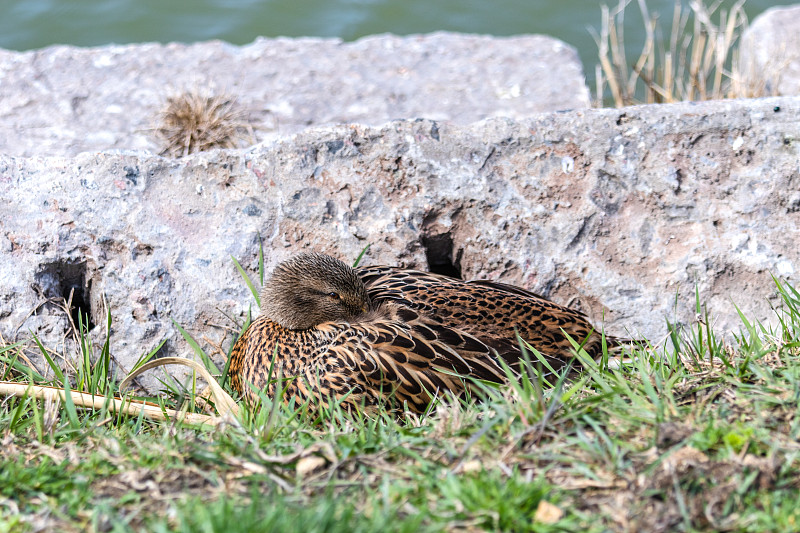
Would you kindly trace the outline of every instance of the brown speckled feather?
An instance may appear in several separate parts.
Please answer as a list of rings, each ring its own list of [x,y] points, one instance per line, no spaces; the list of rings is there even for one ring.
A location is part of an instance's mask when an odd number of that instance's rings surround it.
[[[582,313],[556,304],[524,289],[491,281],[466,282],[440,275],[390,267],[367,267],[354,270],[342,262],[324,254],[304,252],[279,264],[262,288],[262,313],[234,345],[229,366],[232,386],[250,400],[255,400],[260,389],[273,398],[281,388],[284,398],[326,407],[333,399],[350,408],[373,410],[378,404],[393,403],[395,410],[405,405],[414,412],[424,412],[433,397],[449,392],[462,394],[475,379],[501,383],[507,379],[502,362],[517,370],[521,357],[516,332],[559,368],[574,353],[567,334],[595,358],[601,353],[601,336]],[[608,338],[609,347],[620,343],[621,339]],[[274,355],[274,369],[269,374]]]
[[[265,389],[268,396],[276,394],[276,377],[293,378],[284,382],[284,397],[328,406],[331,397],[339,400],[347,407],[365,408],[369,412],[379,403],[389,401],[400,407],[404,402],[414,412],[423,412],[432,398],[445,392],[461,393],[468,384],[461,376],[497,382],[504,381],[505,375],[494,352],[478,339],[410,309],[386,302],[357,323],[328,322],[306,330],[292,330],[281,327],[263,316],[258,317],[237,342],[232,352],[229,371],[232,387],[253,401],[257,396],[254,389]],[[271,381],[268,374],[273,353],[277,356]]]
[[[577,343],[584,343],[584,349],[593,357],[598,357],[602,352],[601,334],[595,330],[583,313],[554,303],[538,295],[518,287],[488,280],[464,281],[436,274],[385,266],[356,268],[373,302],[393,301],[437,318],[445,325],[471,334],[498,350],[510,365],[519,359],[515,330],[528,342],[550,360],[556,368],[572,355],[573,348],[563,332],[569,334]],[[608,347],[614,347],[625,340],[606,336]]]

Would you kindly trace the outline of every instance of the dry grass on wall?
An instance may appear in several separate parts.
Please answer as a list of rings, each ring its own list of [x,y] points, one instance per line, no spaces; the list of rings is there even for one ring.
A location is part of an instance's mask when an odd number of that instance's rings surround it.
[[[247,114],[237,103],[233,97],[225,94],[208,94],[194,89],[168,97],[156,120],[154,131],[161,144],[161,155],[172,157],[182,157],[193,153],[220,148],[236,148],[244,141],[253,139],[253,130],[247,119]]]
[[[620,0],[614,9],[602,5],[602,22],[600,34],[594,33],[600,62],[596,67],[596,106],[611,105],[619,107],[644,103],[669,103],[673,102],[761,96],[765,93],[764,86],[744,78],[738,68],[738,47],[748,22],[743,6],[746,1],[740,0],[728,10],[719,8],[719,0],[708,6],[701,0],[691,0],[688,10],[677,0],[673,11],[668,41],[663,35],[657,14],[650,13],[645,0],[636,0],[645,25],[645,41],[638,60],[630,66],[627,60],[623,31],[625,12],[632,0]]]

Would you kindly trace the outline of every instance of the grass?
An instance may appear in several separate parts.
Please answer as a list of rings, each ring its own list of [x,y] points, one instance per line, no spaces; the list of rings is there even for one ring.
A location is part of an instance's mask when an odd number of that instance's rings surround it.
[[[602,6],[601,31],[594,35],[598,48],[599,63],[596,68],[596,103],[599,107],[605,101],[619,107],[643,103],[667,103],[686,101],[765,96],[766,92],[763,75],[740,72],[738,68],[738,46],[748,23],[743,7],[745,0],[739,0],[729,9],[720,9],[720,0],[713,0],[709,6],[702,0],[693,0],[686,9],[680,0],[676,0],[668,33],[663,32],[656,14],[651,15],[645,0],[637,1],[645,27],[645,41],[638,59],[631,65],[627,61],[624,31],[625,12],[632,0],[620,0],[614,9]],[[779,73],[781,66],[776,64],[772,70]]]
[[[51,529],[67,531],[481,531],[736,531],[797,530],[799,522],[800,452],[800,292],[776,279],[782,302],[772,327],[742,318],[742,330],[731,344],[706,325],[712,323],[697,297],[698,322],[683,329],[667,321],[665,346],[636,348],[626,363],[609,366],[606,356],[598,364],[578,352],[583,367],[549,384],[534,373],[511,387],[484,390],[484,400],[442,401],[427,416],[398,418],[383,412],[370,419],[335,407],[319,415],[301,406],[263,398],[261,407],[243,409],[238,423],[213,428],[113,414],[106,409],[81,409],[69,403],[11,397],[0,400],[0,532]],[[83,355],[74,370],[48,380],[29,370],[23,359],[29,342],[0,348],[0,378],[63,387],[117,393],[118,383],[103,361],[107,353]],[[184,401],[193,391],[174,389],[164,398],[150,398],[166,407],[199,411],[202,402]]]

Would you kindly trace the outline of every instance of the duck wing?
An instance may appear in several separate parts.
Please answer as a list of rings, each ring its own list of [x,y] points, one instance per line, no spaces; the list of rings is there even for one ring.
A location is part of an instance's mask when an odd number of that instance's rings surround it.
[[[514,285],[504,283],[490,280],[468,280],[466,284],[481,286],[500,291],[516,294],[523,297],[541,300],[550,301],[550,300],[541,295]],[[581,312],[576,310],[574,311],[579,313]]]
[[[396,406],[406,404],[415,412],[423,412],[433,398],[448,392],[459,394],[471,386],[472,380],[482,380],[500,383],[507,379],[496,353],[487,345],[475,337],[446,325],[408,308],[397,307],[390,319],[381,318],[356,324],[344,331],[332,342],[327,351],[348,362],[346,366],[358,373],[360,383],[373,390],[379,391],[383,401],[393,402]]]
[[[256,319],[247,331],[237,342],[232,351],[230,369],[232,386],[251,400],[256,400],[258,389],[265,389],[268,395],[273,397],[279,390],[278,377],[283,378],[280,386],[285,399],[327,406],[332,399],[348,407],[371,409],[379,403],[391,403],[397,406],[407,405],[414,412],[423,412],[433,398],[448,391],[460,395],[474,379],[501,382],[507,378],[493,350],[475,337],[447,326],[408,308],[389,309],[385,306],[361,323],[329,322],[308,330],[294,331],[283,328],[263,317]],[[275,360],[272,376],[268,375],[274,353]]]
[[[405,269],[381,266],[356,269],[373,301],[392,301],[438,318],[445,324],[476,336],[488,345],[497,347],[499,352],[508,353],[508,346],[516,346],[516,332],[556,366],[561,366],[565,359],[572,356],[573,347],[567,336],[582,345],[591,356],[596,357],[602,352],[601,336],[582,312],[557,304],[527,290],[511,285],[485,280],[467,282],[445,276]],[[612,347],[624,340],[607,336],[607,344]],[[521,352],[517,349],[514,357],[506,361],[510,364],[518,362]]]

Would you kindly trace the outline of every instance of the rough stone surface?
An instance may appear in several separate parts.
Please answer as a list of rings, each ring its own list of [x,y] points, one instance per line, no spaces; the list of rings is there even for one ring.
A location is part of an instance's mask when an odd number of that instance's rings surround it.
[[[372,244],[365,261],[426,268],[451,263],[467,278],[485,277],[522,285],[558,302],[580,307],[612,334],[644,335],[657,344],[666,337],[665,317],[689,324],[695,320],[695,284],[720,329],[738,329],[734,302],[752,319],[770,319],[770,299],[775,293],[770,273],[796,282],[800,255],[797,232],[800,221],[800,97],[546,113],[524,120],[492,119],[465,126],[422,120],[395,121],[381,127],[345,126],[315,128],[242,151],[218,151],[176,160],[135,153],[84,153],[74,157],[0,158],[0,331],[7,341],[35,332],[51,345],[57,345],[65,330],[65,318],[48,301],[77,286],[99,325],[104,297],[114,318],[112,354],[124,369],[165,338],[163,352],[191,356],[191,350],[169,319],[174,319],[196,338],[218,342],[254,303],[230,257],[236,257],[255,279],[259,238],[263,241],[267,268],[298,250],[315,249],[352,261],[366,244]]]
[[[743,34],[740,49],[740,68],[753,94],[784,95],[800,95],[800,5],[770,8],[754,19],[753,23]]]
[[[70,156],[80,152],[116,149],[161,151],[152,134],[155,118],[168,96],[189,88],[231,94],[248,114],[255,127],[256,142],[296,132],[310,126],[343,123],[379,125],[393,119],[421,117],[464,124],[498,115],[518,119],[538,112],[589,107],[590,99],[577,53],[571,46],[550,37],[533,35],[503,38],[447,33],[403,37],[381,35],[346,43],[336,39],[259,39],[249,45],[240,47],[220,42],[192,44],[142,44],[89,49],[59,46],[24,53],[0,50],[0,153],[23,156]]]

